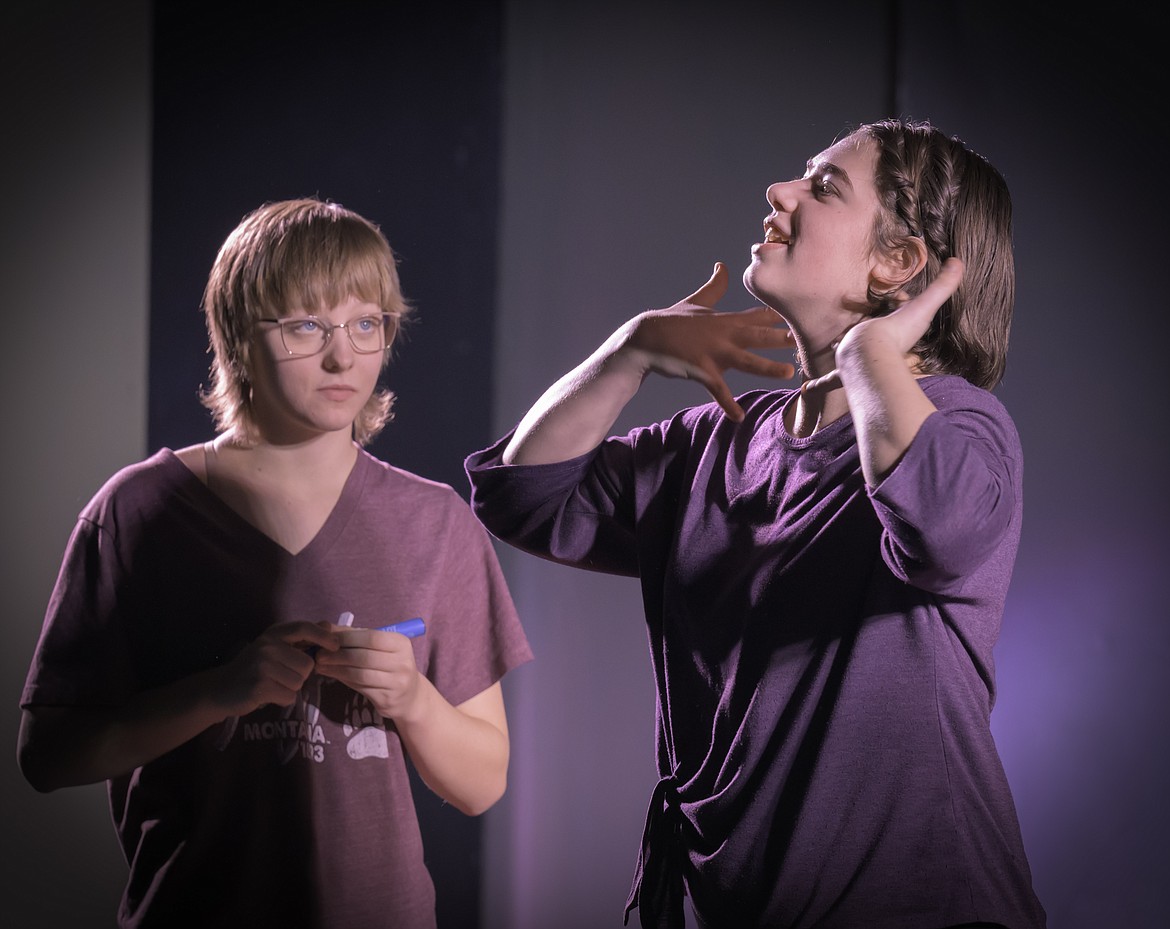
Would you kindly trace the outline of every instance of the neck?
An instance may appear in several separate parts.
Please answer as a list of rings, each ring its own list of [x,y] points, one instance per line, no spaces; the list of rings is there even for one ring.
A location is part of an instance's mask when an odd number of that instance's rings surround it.
[[[847,397],[843,387],[837,387],[830,390],[807,393],[802,392],[789,409],[786,425],[792,434],[799,437],[805,437],[828,425],[847,413],[849,409]],[[822,334],[815,335],[794,331],[797,347],[798,366],[806,381],[821,377],[835,370],[835,350],[840,334],[832,337]]]
[[[807,437],[832,423],[850,411],[844,388],[835,388],[828,392],[801,393],[789,409],[786,424],[791,434],[798,437]]]
[[[213,453],[225,453],[237,458],[249,471],[266,473],[271,480],[292,480],[315,479],[322,475],[347,474],[357,457],[358,447],[346,433],[338,432],[321,434],[300,442],[277,443],[262,439],[252,444],[240,442],[234,434],[229,432],[219,436],[212,444]]]

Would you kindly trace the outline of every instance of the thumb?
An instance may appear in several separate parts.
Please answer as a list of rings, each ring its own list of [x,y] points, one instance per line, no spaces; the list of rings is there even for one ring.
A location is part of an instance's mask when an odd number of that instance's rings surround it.
[[[839,370],[835,368],[823,376],[805,381],[800,386],[801,393],[807,395],[824,394],[831,390],[842,386]]]
[[[711,276],[705,284],[682,302],[694,304],[706,308],[713,308],[725,294],[728,286],[728,275],[726,267],[722,262],[716,262]]]

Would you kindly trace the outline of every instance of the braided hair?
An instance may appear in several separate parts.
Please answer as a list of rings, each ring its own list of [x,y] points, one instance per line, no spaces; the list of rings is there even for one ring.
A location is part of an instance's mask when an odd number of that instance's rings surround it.
[[[1010,195],[1004,178],[984,157],[968,148],[957,137],[949,137],[929,123],[889,119],[861,126],[855,134],[875,141],[878,151],[875,179],[881,206],[874,237],[879,248],[894,250],[909,237],[920,237],[927,249],[926,269],[896,292],[878,293],[871,288],[868,299],[878,313],[887,313],[898,305],[898,294],[914,297],[937,275],[946,259],[954,256],[964,261],[965,275],[957,291],[943,305],[915,349],[923,374],[956,374],[985,389],[993,389],[1003,378],[1014,299],[1014,261],[1011,236],[1012,210]]]

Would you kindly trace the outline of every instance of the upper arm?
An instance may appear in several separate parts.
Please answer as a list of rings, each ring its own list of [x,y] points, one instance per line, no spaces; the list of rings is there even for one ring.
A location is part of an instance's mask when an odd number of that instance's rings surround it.
[[[884,528],[883,555],[894,573],[919,587],[937,592],[956,592],[970,574],[1009,541],[1013,546],[1019,532],[1022,482],[1019,443],[1011,421],[989,404],[979,408],[940,411],[927,419],[904,459],[869,494]]]
[[[498,681],[478,694],[459,704],[456,708],[467,716],[483,721],[491,725],[499,731],[507,744],[508,736],[508,731],[505,707],[501,685]]]

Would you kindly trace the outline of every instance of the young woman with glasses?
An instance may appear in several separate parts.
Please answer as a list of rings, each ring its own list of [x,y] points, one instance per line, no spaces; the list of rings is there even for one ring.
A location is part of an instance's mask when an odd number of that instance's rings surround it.
[[[487,535],[454,490],[390,466],[362,449],[389,420],[392,395],[377,385],[407,308],[390,246],[376,226],[340,205],[309,199],[268,204],[246,217],[221,246],[203,299],[213,356],[211,386],[203,397],[219,433],[205,444],[159,453],[116,474],[84,509],[71,537],[23,694],[19,760],[25,776],[39,791],[105,780],[129,872],[118,924],[139,927],[435,927],[434,888],[426,868],[406,764],[407,757],[433,792],[471,816],[492,806],[505,789],[509,742],[500,678],[531,656]]]

